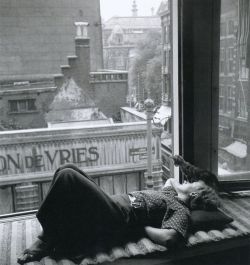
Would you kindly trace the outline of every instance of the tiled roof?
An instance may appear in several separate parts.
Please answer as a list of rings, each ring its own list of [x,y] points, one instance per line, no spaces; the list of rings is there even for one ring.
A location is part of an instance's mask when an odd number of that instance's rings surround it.
[[[136,17],[113,17],[104,23],[104,30],[107,29],[113,29],[116,25],[120,25],[122,29],[159,29],[161,28],[161,24],[160,17],[156,16],[140,16]]]
[[[75,81],[72,78],[67,81],[60,87],[51,104],[50,105],[50,109],[53,110],[64,110],[68,109],[85,108],[95,107],[95,104],[86,91],[78,86]]]

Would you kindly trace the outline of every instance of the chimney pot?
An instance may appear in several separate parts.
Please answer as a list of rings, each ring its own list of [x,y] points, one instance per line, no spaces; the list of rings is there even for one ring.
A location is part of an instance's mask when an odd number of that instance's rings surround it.
[[[74,24],[76,27],[76,37],[79,38],[88,38],[88,29],[89,23],[87,22],[75,22]]]

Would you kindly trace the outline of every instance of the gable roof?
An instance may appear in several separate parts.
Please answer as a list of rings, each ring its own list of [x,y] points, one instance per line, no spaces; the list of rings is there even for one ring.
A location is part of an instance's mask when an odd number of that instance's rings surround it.
[[[70,78],[70,79],[65,81],[63,85],[60,87],[51,104],[50,105],[50,110],[64,110],[69,109],[84,108],[95,107],[95,103],[94,102],[87,93],[84,89],[80,88],[76,83],[74,79]]]

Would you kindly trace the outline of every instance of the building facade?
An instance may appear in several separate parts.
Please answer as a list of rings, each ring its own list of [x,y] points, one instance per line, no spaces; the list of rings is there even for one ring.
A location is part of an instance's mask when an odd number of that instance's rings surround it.
[[[246,64],[247,58],[247,44],[245,36],[247,33],[246,28],[242,26],[245,22],[243,14],[245,12],[242,3],[245,1],[239,1],[236,9],[234,2],[222,1],[222,5],[220,43],[220,77],[219,104],[219,162],[223,168],[229,171],[233,171],[246,170],[248,167],[247,162],[247,147],[249,140],[249,125],[248,116],[249,104],[248,100],[249,94],[249,71]]]
[[[51,1],[23,0],[18,1],[12,0],[0,0],[0,79],[12,76],[46,74],[56,73],[60,72],[60,66],[66,63],[66,56],[74,54],[74,39],[75,35],[74,24],[75,21],[89,21],[89,35],[91,39],[91,70],[95,71],[103,67],[102,60],[102,44],[100,6],[99,0],[87,1],[78,0],[66,1],[49,0]]]
[[[160,6],[158,10],[158,13],[161,18],[161,23],[162,45],[162,103],[170,106],[171,100],[171,75],[172,67],[171,63],[172,55],[172,46],[171,41],[172,37],[171,26],[171,20],[170,1],[166,0],[162,1]]]
[[[90,123],[109,123],[115,120],[119,120],[119,112],[121,107],[126,105],[126,98],[128,91],[128,75],[126,71],[91,71],[91,43],[88,33],[88,23],[84,22],[76,22],[75,50],[73,55],[67,57],[67,63],[60,66],[61,70],[60,74],[41,76],[25,76],[0,81],[1,111],[0,116],[1,126],[1,130],[17,129],[40,128],[58,126],[60,127],[77,125],[77,126]]]
[[[129,62],[133,56],[133,50],[135,47],[137,42],[144,39],[149,31],[160,31],[160,17],[154,14],[150,16],[138,16],[138,9],[135,1],[133,1],[132,10],[131,16],[125,17],[113,17],[104,23],[103,28],[103,38],[104,60],[104,69],[128,70],[129,66]]]

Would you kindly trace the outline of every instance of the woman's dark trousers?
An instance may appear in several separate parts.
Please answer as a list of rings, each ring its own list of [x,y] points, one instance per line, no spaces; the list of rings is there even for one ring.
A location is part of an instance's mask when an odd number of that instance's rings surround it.
[[[108,236],[123,227],[125,223],[123,213],[111,197],[101,190],[97,184],[85,173],[73,165],[66,165],[59,168],[55,173],[50,189],[37,214],[37,217],[42,226],[44,233],[44,238],[48,238],[53,244],[56,250],[61,251],[66,255],[84,251],[94,245],[104,235]]]

